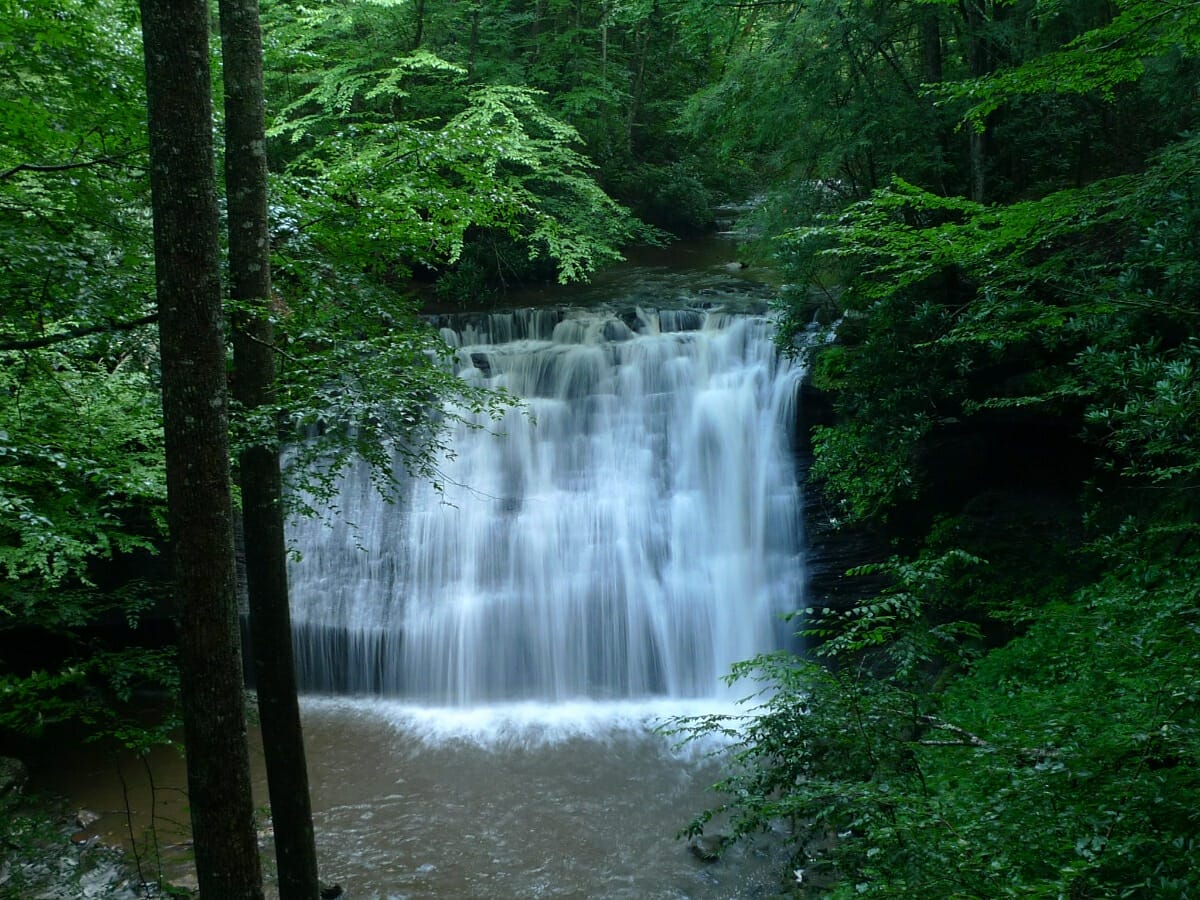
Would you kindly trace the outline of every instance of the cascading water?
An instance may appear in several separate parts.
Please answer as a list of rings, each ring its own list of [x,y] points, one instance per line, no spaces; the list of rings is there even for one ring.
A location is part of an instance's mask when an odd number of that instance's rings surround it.
[[[454,454],[442,462],[444,493],[414,481],[400,501],[388,505],[377,496],[364,468],[344,475],[336,520],[297,522],[291,535],[302,557],[290,571],[301,683],[310,690],[393,695],[427,705],[470,706],[504,700],[626,699],[716,696],[732,663],[780,644],[778,613],[797,607],[801,585],[799,493],[790,445],[800,369],[777,353],[766,316],[675,310],[617,312],[538,309],[446,320],[442,335],[456,349],[461,377],[510,391],[525,402],[499,422],[458,428],[450,442]]]
[[[410,481],[396,503],[381,502],[365,470],[346,471],[329,517],[295,522],[290,538],[303,557],[291,569],[298,660],[305,689],[337,696],[305,696],[301,709],[321,865],[357,897],[506,897],[718,900],[775,895],[790,851],[769,835],[763,844],[728,846],[717,864],[697,860],[674,835],[717,798],[705,789],[724,775],[710,743],[681,748],[655,729],[672,716],[723,712],[750,688],[738,684],[725,696],[720,679],[733,662],[782,644],[791,629],[774,615],[803,605],[799,493],[790,445],[800,370],[775,352],[764,310],[773,290],[728,264],[733,245],[715,238],[641,252],[583,287],[546,292],[565,306],[441,320],[463,377],[525,396],[525,411],[450,436],[455,456],[442,462],[446,493]],[[178,753],[156,756],[152,778],[139,787],[111,781],[111,757],[67,741],[56,787],[81,807],[101,810],[134,807],[186,821],[183,807],[160,808],[163,797],[186,799],[186,777]],[[114,847],[130,832],[128,816],[113,814],[101,832]],[[268,792],[260,753],[252,753],[258,794]]]

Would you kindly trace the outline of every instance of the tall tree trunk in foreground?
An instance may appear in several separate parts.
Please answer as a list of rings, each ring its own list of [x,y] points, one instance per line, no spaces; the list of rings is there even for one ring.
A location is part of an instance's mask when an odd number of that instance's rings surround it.
[[[190,806],[198,879],[202,897],[253,900],[264,897],[253,815],[237,610],[228,449],[228,409],[219,269],[218,223],[212,135],[207,4],[202,0],[141,0],[147,87],[155,257],[166,450],[169,528],[174,555],[175,590],[180,613],[180,667]]]
[[[244,449],[239,455],[253,659],[268,780],[281,900],[316,900],[319,893],[318,870],[292,644],[281,484],[278,450],[274,434],[264,434],[261,442]],[[234,394],[248,412],[272,404],[275,373],[269,303],[271,292],[261,34],[258,0],[220,0],[220,14],[226,123],[225,158],[229,239],[230,293],[237,309],[234,320]]]

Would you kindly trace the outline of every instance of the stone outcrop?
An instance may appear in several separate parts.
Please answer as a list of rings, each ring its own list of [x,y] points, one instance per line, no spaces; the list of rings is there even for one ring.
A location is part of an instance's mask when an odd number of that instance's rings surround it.
[[[873,575],[847,575],[850,569],[886,559],[892,552],[886,534],[875,528],[845,526],[839,520],[833,505],[825,496],[819,484],[807,481],[813,457],[811,434],[813,427],[833,424],[835,417],[832,397],[805,380],[801,387],[797,433],[797,464],[801,479],[805,482],[804,521],[806,556],[806,593],[804,605],[818,609],[846,610],[874,594],[886,583],[882,577]]]
[[[912,551],[939,516],[958,516],[977,533],[996,532],[1015,523],[1035,520],[1064,534],[1079,524],[1077,501],[1083,480],[1092,473],[1091,456],[1080,438],[1081,422],[1070,414],[1038,414],[1017,410],[988,410],[966,419],[943,422],[920,446],[912,462],[923,487],[918,499],[891,510],[886,526],[846,526],[838,521],[837,509],[825,497],[819,484],[806,483],[804,518],[808,573],[806,606],[844,610],[877,593],[887,582],[882,575],[847,575],[846,570]],[[813,458],[812,428],[837,422],[833,396],[805,381],[801,391],[797,447],[799,469],[805,479]]]
[[[0,757],[0,797],[20,793],[28,779],[28,771],[23,761],[10,757]]]

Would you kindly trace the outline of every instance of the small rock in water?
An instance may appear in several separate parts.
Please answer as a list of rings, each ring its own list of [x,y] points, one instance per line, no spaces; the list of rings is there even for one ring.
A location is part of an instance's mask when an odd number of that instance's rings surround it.
[[[690,839],[687,846],[691,853],[705,862],[712,862],[719,859],[721,850],[725,843],[724,835],[696,835]]]
[[[75,824],[80,829],[87,829],[101,818],[100,814],[90,810],[80,808],[75,814]]]
[[[634,333],[627,324],[619,319],[613,319],[605,323],[603,329],[603,336],[606,341],[615,342],[621,342],[630,340],[634,337]]]
[[[334,884],[320,889],[320,897],[324,900],[336,900],[344,895],[344,890],[338,882]]]
[[[473,366],[477,369],[486,377],[490,377],[492,373],[492,368],[491,361],[487,354],[482,352],[474,352],[469,355]]]
[[[190,894],[199,894],[199,883],[198,876],[193,872],[174,877],[171,881],[172,887],[186,892]]]

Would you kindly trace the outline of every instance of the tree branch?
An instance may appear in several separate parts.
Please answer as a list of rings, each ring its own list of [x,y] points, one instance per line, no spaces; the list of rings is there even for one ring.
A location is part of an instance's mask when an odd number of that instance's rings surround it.
[[[54,173],[101,165],[119,166],[121,158],[143,151],[146,148],[139,148],[116,155],[107,155],[86,160],[68,163],[49,164],[22,163],[0,172],[0,180],[6,180],[23,171],[38,173]]]
[[[949,732],[957,736],[958,740],[948,741],[919,741],[919,743],[931,745],[961,745],[987,748],[991,746],[988,742],[976,735],[965,730],[958,726],[946,722],[931,716],[922,716],[918,718],[935,729]]]
[[[920,746],[937,747],[948,747],[959,746],[995,750],[1002,749],[984,739],[960,727],[944,721],[933,716],[923,715],[917,719],[935,730],[948,732],[956,737],[952,739],[919,739],[913,742]],[[1024,764],[1033,765],[1055,758],[1059,755],[1059,750],[1053,747],[1039,748],[1013,748],[1010,752],[1014,753],[1018,761]]]
[[[151,314],[133,320],[121,321],[108,320],[101,323],[81,326],[38,338],[7,341],[0,340],[0,352],[20,351],[38,349],[89,335],[110,332],[128,331],[157,321],[157,314]]]
[[[295,362],[299,361],[297,357],[289,353],[277,344],[264,341],[260,338],[242,329],[241,332],[248,340],[259,345],[267,348],[285,358],[291,361]]]

